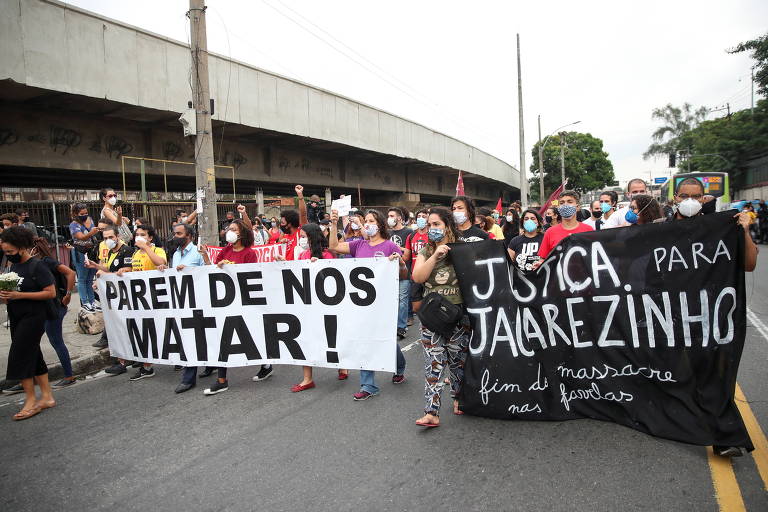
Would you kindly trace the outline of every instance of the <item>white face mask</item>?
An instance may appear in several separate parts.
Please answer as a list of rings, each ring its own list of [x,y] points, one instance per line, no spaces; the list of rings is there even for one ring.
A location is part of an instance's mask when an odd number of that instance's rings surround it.
[[[117,202],[117,198],[115,197],[111,197],[106,201],[112,206],[114,206]]]
[[[513,220],[513,216],[511,215],[507,215],[506,217],[506,221],[508,222],[512,222]]]
[[[229,243],[230,243],[234,244],[238,239],[238,234],[231,230],[228,230],[225,236],[225,240]]]
[[[369,237],[371,237],[375,236],[378,232],[378,226],[375,224],[366,224],[364,228],[364,230],[365,234]]]
[[[147,242],[147,239],[144,237],[140,236],[136,236],[135,238],[135,242],[139,243],[143,242]]]
[[[687,217],[691,217],[697,215],[701,211],[702,207],[701,203],[695,199],[689,198],[680,202],[677,206],[677,210],[682,216]]]
[[[350,225],[351,225],[351,229],[356,231],[361,229],[361,226],[358,224],[354,222],[351,222]]]
[[[467,220],[467,216],[465,212],[461,212],[455,211],[453,214],[454,219],[457,225],[461,225],[465,223]]]
[[[181,220],[182,223],[186,223],[188,219],[188,217],[182,217]]]
[[[309,247],[308,239],[305,237],[300,237],[298,243],[299,247],[305,250],[307,250]]]
[[[110,250],[114,249],[116,247],[117,243],[114,239],[106,239],[105,242],[106,247]]]
[[[390,217],[387,219],[387,223],[390,228],[396,226],[397,222],[398,221],[394,218]]]

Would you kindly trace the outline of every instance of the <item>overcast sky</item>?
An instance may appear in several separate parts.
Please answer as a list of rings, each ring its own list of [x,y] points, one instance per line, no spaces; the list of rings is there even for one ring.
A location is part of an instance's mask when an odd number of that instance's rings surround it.
[[[642,155],[657,124],[650,117],[652,109],[670,103],[719,108],[729,101],[732,111],[750,107],[750,60],[746,54],[728,55],[725,49],[765,33],[768,5],[765,0],[697,1],[560,1],[538,2],[484,1],[236,0],[207,0],[209,50],[339,93],[420,123],[464,141],[520,167],[515,34],[521,34],[526,154],[526,168],[531,164],[530,150],[537,139],[537,115],[541,114],[543,138],[567,122],[582,121],[575,129],[601,138],[619,179],[669,175],[666,159],[643,161]],[[73,0],[68,3],[183,41],[188,39],[187,0]],[[711,112],[709,119],[726,114]]]

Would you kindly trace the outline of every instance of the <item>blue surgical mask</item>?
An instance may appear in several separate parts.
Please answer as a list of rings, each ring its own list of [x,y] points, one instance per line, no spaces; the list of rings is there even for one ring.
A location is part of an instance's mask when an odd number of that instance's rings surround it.
[[[524,230],[528,232],[533,232],[537,229],[538,225],[536,222],[530,219],[528,219],[524,221],[523,226]]]
[[[742,210],[744,207],[747,201],[743,200],[731,203],[730,207],[731,209]]]
[[[430,228],[428,231],[428,237],[429,241],[434,242],[439,242],[443,240],[444,236],[444,229],[438,228]]]
[[[636,224],[638,220],[638,214],[636,213],[632,210],[628,210],[625,216],[625,220],[629,223],[632,224]]]
[[[575,206],[565,204],[567,205],[562,205],[558,207],[558,211],[562,218],[570,218],[576,215],[577,210]]]
[[[612,209],[611,205],[608,203],[600,203],[600,206],[602,213],[606,213]]]
[[[423,218],[424,217],[420,217],[416,219],[416,225],[418,229],[422,229],[426,227],[427,223],[427,219]]]

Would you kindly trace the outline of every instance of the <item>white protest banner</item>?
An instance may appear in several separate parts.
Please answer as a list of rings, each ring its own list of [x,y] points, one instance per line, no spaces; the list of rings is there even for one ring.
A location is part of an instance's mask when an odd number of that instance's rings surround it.
[[[333,200],[331,206],[331,210],[337,210],[339,217],[348,216],[351,208],[351,195],[346,195],[348,196],[343,196],[339,199]]]
[[[398,264],[385,258],[278,262],[224,265],[222,269],[212,265],[175,270],[132,272],[120,277],[109,273],[97,279],[112,356],[143,362],[189,366],[232,367],[272,363],[395,372],[396,322],[398,291]]]
[[[267,244],[269,245],[254,246],[250,248],[256,253],[257,262],[268,262],[277,261],[277,256],[285,257],[286,248],[286,244]],[[213,262],[218,254],[224,247],[208,246],[207,250],[210,260]]]

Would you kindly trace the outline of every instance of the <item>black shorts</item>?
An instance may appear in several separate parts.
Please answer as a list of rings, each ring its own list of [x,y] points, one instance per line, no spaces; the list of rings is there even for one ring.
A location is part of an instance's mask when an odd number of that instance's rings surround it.
[[[411,280],[410,297],[410,302],[419,302],[423,299],[423,295],[424,287],[422,283],[416,283]]]

